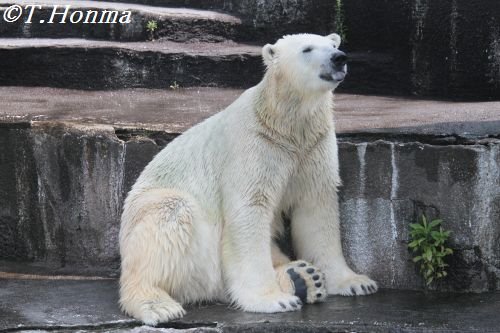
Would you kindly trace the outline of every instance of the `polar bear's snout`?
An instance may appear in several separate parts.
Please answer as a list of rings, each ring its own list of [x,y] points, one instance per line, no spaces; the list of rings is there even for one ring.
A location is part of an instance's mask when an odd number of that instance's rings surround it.
[[[335,49],[329,58],[328,65],[324,65],[324,69],[320,76],[321,79],[337,84],[344,80],[347,73],[347,63],[348,59],[347,55],[343,52],[337,49]]]
[[[332,76],[331,76],[334,81],[339,81],[337,82],[343,81],[347,73],[347,60],[348,60],[347,56],[344,52],[337,50],[335,50],[331,58],[332,70]]]
[[[334,67],[339,69],[343,69],[347,62],[347,56],[344,52],[337,50],[336,50],[332,56],[331,59],[332,64],[333,62]]]

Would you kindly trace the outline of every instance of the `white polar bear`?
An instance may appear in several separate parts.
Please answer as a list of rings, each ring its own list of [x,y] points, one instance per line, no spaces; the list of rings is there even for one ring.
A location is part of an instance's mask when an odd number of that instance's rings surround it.
[[[125,202],[120,233],[120,247],[122,262],[120,284],[120,304],[124,311],[150,325],[180,317],[185,313],[181,304],[212,300],[228,301],[245,311],[260,312],[278,312],[299,310],[304,302],[312,303],[323,300],[327,294],[362,295],[377,291],[377,284],[367,277],[353,272],[346,264],[341,247],[337,190],[339,183],[337,146],[332,115],[332,92],[344,78],[347,70],[345,54],[338,50],[340,38],[336,33],[325,37],[311,34],[288,35],[273,44],[264,46],[262,53],[267,70],[262,82],[246,91],[226,109],[187,131],[164,148],[147,166],[130,192]],[[283,231],[282,212],[290,218],[294,251],[301,260],[293,262],[281,252],[272,239]]]

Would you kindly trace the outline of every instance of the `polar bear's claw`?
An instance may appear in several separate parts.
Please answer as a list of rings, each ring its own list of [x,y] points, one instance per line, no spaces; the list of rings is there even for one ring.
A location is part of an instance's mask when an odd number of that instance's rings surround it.
[[[375,293],[378,289],[377,283],[364,275],[353,274],[353,275],[335,284],[333,288],[329,288],[329,294],[336,294],[346,296],[350,296],[367,295]]]
[[[287,293],[281,292],[277,292],[275,293],[266,295],[243,302],[240,306],[243,310],[252,312],[269,313],[296,311],[301,309],[302,303],[298,297]]]

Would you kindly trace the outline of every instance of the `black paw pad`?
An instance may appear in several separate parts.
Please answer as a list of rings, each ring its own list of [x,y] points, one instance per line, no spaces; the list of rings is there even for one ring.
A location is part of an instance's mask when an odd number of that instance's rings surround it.
[[[286,270],[294,284],[295,290],[295,296],[299,297],[303,302],[307,302],[307,287],[304,279],[301,278],[299,274],[295,272],[291,267],[290,269]]]
[[[315,275],[312,277],[314,281],[316,281],[320,279],[320,276],[319,275]]]
[[[315,285],[315,287],[320,288],[322,285],[322,283],[320,282],[316,282]]]

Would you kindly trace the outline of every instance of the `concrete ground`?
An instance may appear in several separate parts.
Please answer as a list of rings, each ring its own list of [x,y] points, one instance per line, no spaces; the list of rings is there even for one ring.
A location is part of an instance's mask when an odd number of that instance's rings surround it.
[[[172,90],[131,89],[112,91],[83,91],[48,88],[0,87],[0,123],[25,123],[31,121],[59,121],[85,123],[112,124],[116,128],[142,128],[152,130],[161,130],[173,133],[179,133],[221,110],[237,98],[244,91],[237,89],[213,88],[191,88]],[[482,102],[478,103],[425,100],[415,100],[410,98],[373,96],[344,94],[336,94],[335,119],[338,133],[393,133],[398,134],[479,136],[496,135],[500,134],[500,102]]]
[[[474,294],[425,293],[421,292],[382,290],[373,296],[349,297],[330,297],[324,304],[308,305],[298,312],[279,314],[255,314],[238,311],[221,304],[187,307],[188,314],[182,319],[154,328],[142,327],[140,323],[122,314],[117,305],[117,281],[112,279],[106,280],[78,280],[77,276],[69,280],[47,279],[42,276],[32,276],[22,279],[0,278],[0,332],[27,331],[49,331],[66,332],[70,331],[115,332],[169,332],[168,328],[199,332],[439,332],[500,332],[500,293]]]

